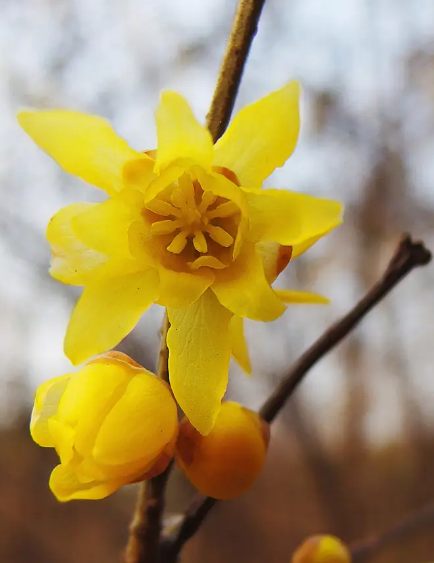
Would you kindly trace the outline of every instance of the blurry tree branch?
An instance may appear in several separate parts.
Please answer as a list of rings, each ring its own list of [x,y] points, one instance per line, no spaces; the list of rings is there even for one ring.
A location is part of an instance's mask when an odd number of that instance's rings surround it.
[[[275,390],[260,409],[261,416],[269,423],[273,421],[309,370],[323,357],[351,332],[364,317],[372,309],[409,273],[416,267],[428,264],[432,257],[431,253],[422,242],[413,242],[410,236],[404,234],[382,277],[355,306],[351,311],[328,329],[295,363],[283,378]],[[209,497],[196,499],[188,509],[176,530],[166,535],[162,547],[166,562],[176,561],[183,546],[197,531],[211,509],[217,501]]]
[[[350,547],[353,563],[360,563],[368,559],[395,542],[403,540],[407,536],[425,527],[434,525],[434,502],[431,502],[419,509],[408,515],[381,534],[366,538],[353,543]]]
[[[210,110],[207,116],[207,126],[211,133],[214,143],[218,140],[225,130],[229,122],[251,44],[256,33],[258,23],[265,0],[240,0],[233,24],[226,51],[222,63]],[[162,474],[141,485],[136,509],[130,529],[130,534],[125,553],[125,563],[155,563],[160,560],[159,550],[166,485],[171,469],[171,463]],[[161,343],[157,371],[158,375],[168,381],[168,352],[166,338],[169,325],[166,312],[161,333]]]

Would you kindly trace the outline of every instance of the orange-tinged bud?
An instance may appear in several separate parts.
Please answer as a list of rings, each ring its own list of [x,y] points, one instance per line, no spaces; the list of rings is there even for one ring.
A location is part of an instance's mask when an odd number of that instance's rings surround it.
[[[331,535],[315,535],[306,539],[293,554],[292,563],[351,563],[351,557],[348,547],[339,539]]]
[[[178,429],[177,408],[168,385],[124,354],[117,352],[110,352],[91,361],[77,372],[51,379],[40,386],[37,391],[30,426],[32,436],[36,443],[44,447],[55,447],[61,461],[51,474],[50,487],[57,498],[62,501],[74,499],[99,499],[107,496],[123,485],[150,478],[164,471],[173,456]]]
[[[204,436],[197,432],[186,418],[181,421],[176,449],[176,461],[187,477],[202,494],[223,500],[234,498],[244,493],[251,487],[264,466],[269,438],[269,426],[257,413],[253,412],[234,402],[223,402],[216,421],[210,433]]]

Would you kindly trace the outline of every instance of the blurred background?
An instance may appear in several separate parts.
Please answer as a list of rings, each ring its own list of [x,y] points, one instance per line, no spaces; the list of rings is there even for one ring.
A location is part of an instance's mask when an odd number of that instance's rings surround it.
[[[50,254],[44,235],[47,222],[59,207],[78,201],[96,201],[100,192],[63,172],[29,140],[16,124],[15,113],[21,106],[71,108],[107,117],[135,149],[143,150],[155,147],[153,114],[162,88],[176,89],[189,99],[199,120],[205,120],[236,4],[235,0],[0,0],[0,537],[0,560],[15,563],[109,563],[119,561],[136,495],[136,487],[128,487],[103,501],[77,501],[59,505],[48,490],[48,476],[56,461],[54,453],[36,446],[29,437],[28,422],[34,392],[39,382],[71,370],[61,348],[68,317],[80,292],[51,279],[48,274]],[[249,379],[234,365],[231,369],[229,396],[256,409],[293,361],[330,323],[348,310],[379,276],[404,230],[434,247],[434,2],[430,0],[267,0],[236,105],[241,107],[296,77],[303,83],[302,131],[298,148],[286,166],[274,173],[267,184],[342,200],[346,207],[345,224],[290,266],[278,285],[321,292],[332,299],[331,306],[294,306],[276,323],[246,325],[254,371]],[[434,498],[434,329],[433,266],[413,272],[338,348],[312,370],[273,427],[271,449],[266,468],[254,488],[239,500],[219,504],[182,555],[185,562],[286,563],[296,545],[308,534],[331,531],[349,542],[385,529],[404,515]],[[154,308],[120,347],[149,368],[155,367],[161,310]],[[381,553],[374,561],[423,563],[434,558],[434,524]],[[176,472],[169,486],[169,510],[175,513],[185,508],[194,492]]]

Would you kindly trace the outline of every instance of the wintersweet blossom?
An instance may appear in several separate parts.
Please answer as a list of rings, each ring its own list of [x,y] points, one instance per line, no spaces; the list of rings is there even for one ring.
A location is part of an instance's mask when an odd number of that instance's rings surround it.
[[[265,463],[269,437],[269,426],[258,414],[234,402],[223,402],[215,423],[209,435],[202,436],[186,418],[181,422],[176,448],[176,458],[177,464],[200,493],[217,499],[226,500],[237,497],[249,490],[260,473]]]
[[[271,253],[274,270],[279,269],[275,259],[283,252],[284,262],[298,255],[341,222],[341,203],[284,190],[260,189],[264,180],[278,167],[282,166],[294,150],[299,132],[299,85],[294,82],[239,111],[221,139],[214,145],[209,131],[197,122],[184,98],[173,92],[164,92],[156,112],[157,150],[143,153],[131,149],[103,119],[69,111],[24,111],[19,114],[19,121],[28,134],[67,171],[106,191],[109,198],[98,204],[76,203],[62,209],[52,218],[46,234],[52,248],[51,275],[64,283],[86,286],[72,315],[65,339],[65,353],[75,365],[113,347],[134,328],[140,317],[153,302],[166,307],[171,325],[168,334],[170,384],[177,401],[194,426],[204,435],[211,431],[226,388],[231,350],[239,354],[244,343],[241,318],[272,322],[284,312],[286,302],[312,302],[312,295],[294,292],[283,294],[271,288],[272,277],[266,275]]]
[[[41,446],[55,448],[61,463],[55,467],[50,477],[50,488],[60,501],[75,499],[98,499],[106,497],[125,484],[147,479],[163,471],[173,456],[178,430],[177,408],[168,385],[124,354],[113,352],[92,360],[77,372],[50,379],[41,385],[37,390],[30,426],[31,434],[35,442]]]

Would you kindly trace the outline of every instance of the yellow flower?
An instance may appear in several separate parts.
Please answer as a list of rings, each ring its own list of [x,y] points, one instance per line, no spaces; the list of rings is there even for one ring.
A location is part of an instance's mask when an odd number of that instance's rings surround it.
[[[106,497],[123,485],[149,478],[163,471],[172,457],[178,431],[177,408],[168,385],[125,355],[114,351],[91,361],[77,372],[50,379],[38,388],[30,425],[31,435],[36,443],[44,447],[54,447],[60,458],[60,464],[51,472],[50,487],[60,502],[75,499],[98,499]]]
[[[232,349],[239,348],[240,321],[234,320],[235,330],[230,329],[232,316],[270,322],[285,312],[285,302],[311,300],[313,296],[294,292],[283,295],[273,290],[266,273],[269,248],[291,247],[292,257],[298,255],[341,222],[341,205],[335,202],[277,189],[260,190],[263,181],[290,156],[296,144],[299,129],[298,84],[294,82],[239,111],[222,138],[214,146],[209,131],[196,121],[186,101],[174,92],[164,92],[156,114],[158,150],[143,154],[130,148],[103,119],[66,111],[20,112],[19,121],[28,134],[67,171],[106,191],[110,198],[99,204],[72,204],[60,210],[52,219],[46,234],[52,248],[51,275],[64,283],[86,286],[72,315],[65,339],[65,353],[75,365],[113,347],[133,329],[142,314],[154,302],[166,307],[171,325],[168,335],[170,381],[176,399],[195,427],[204,435],[210,431],[216,418],[227,384],[228,366]]]
[[[221,408],[211,432],[205,436],[196,431],[189,421],[185,418],[181,423],[176,448],[176,461],[187,477],[202,494],[223,500],[234,498],[249,490],[261,471],[265,463],[269,437],[269,428],[267,423],[256,413],[234,402],[224,402]]]
[[[294,553],[292,559],[292,563],[351,563],[351,555],[349,550],[345,544],[337,537],[330,535],[314,535],[306,539],[298,548]]]

